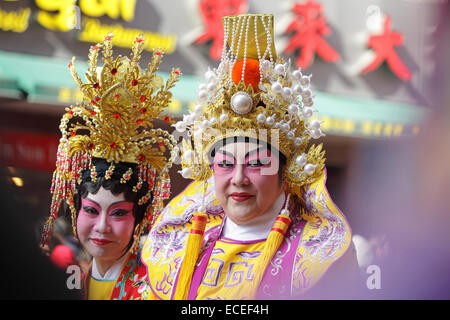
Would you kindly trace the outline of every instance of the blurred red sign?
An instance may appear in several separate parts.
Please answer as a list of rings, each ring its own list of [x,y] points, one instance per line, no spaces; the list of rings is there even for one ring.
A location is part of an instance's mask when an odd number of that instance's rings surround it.
[[[391,20],[390,16],[386,16],[384,21],[382,34],[370,35],[368,42],[368,46],[374,49],[375,53],[375,58],[370,64],[363,69],[361,73],[365,74],[376,69],[385,61],[395,75],[404,81],[412,81],[412,74],[411,72],[402,61],[395,51],[394,46],[403,46],[403,33],[391,31]]]
[[[219,60],[221,56],[224,38],[222,20],[223,16],[242,14],[246,12],[248,8],[247,0],[201,0],[199,3],[199,9],[205,29],[201,35],[197,37],[194,43],[199,44],[210,41],[212,41],[212,45],[209,51],[209,56],[215,60]]]
[[[308,1],[304,3],[295,3],[292,10],[294,13],[294,18],[290,23],[285,31],[286,34],[293,34],[284,51],[285,54],[290,54],[301,47],[300,55],[295,60],[296,66],[305,69],[313,63],[315,52],[325,61],[333,63],[341,59],[339,53],[326,42],[323,37],[329,35],[331,31],[327,24],[327,20],[323,13],[323,4],[313,1]]]
[[[58,137],[50,135],[38,134],[34,134],[26,132],[5,130],[0,130],[0,163],[10,166],[34,169],[38,170],[51,171],[55,170],[56,154],[59,141]]]

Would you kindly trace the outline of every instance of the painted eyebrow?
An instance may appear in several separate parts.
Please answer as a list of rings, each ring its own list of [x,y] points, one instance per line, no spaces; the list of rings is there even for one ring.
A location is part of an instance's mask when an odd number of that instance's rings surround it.
[[[245,160],[246,159],[250,156],[254,154],[267,149],[267,147],[266,146],[262,146],[260,147],[255,149],[248,152],[247,153],[245,156]],[[221,149],[217,152],[231,157],[234,159],[235,158],[233,154],[227,151]]]
[[[108,209],[113,206],[119,204],[126,202],[129,202],[125,200],[121,200],[121,201],[114,202],[109,205],[108,208]],[[99,207],[101,207],[97,202],[87,197],[85,199],[92,202]]]

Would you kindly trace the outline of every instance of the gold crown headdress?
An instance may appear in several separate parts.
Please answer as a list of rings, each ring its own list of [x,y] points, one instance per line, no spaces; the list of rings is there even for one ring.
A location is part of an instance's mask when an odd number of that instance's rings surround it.
[[[182,150],[182,175],[187,178],[203,181],[209,178],[211,172],[208,162],[208,155],[213,146],[219,141],[232,136],[240,136],[252,137],[266,142],[277,148],[287,159],[285,178],[294,191],[298,193],[301,186],[312,182],[319,177],[324,167],[324,152],[321,145],[311,147],[306,151],[310,138],[317,139],[324,135],[320,128],[321,121],[308,119],[313,115],[313,96],[310,87],[310,76],[303,74],[300,69],[290,71],[290,65],[276,54],[273,41],[273,15],[265,14],[246,14],[235,16],[223,17],[225,38],[221,62],[217,69],[209,69],[205,75],[207,83],[199,86],[198,97],[200,101],[189,115],[175,125],[176,129],[180,132],[187,130],[193,141],[193,147],[189,141],[184,140]]]
[[[183,167],[181,174],[186,178],[190,178],[200,181],[206,181],[212,174],[210,167],[210,155],[216,144],[230,137],[249,137],[267,143],[283,154],[287,159],[283,177],[289,188],[285,207],[287,209],[291,192],[302,198],[302,186],[313,182],[323,173],[325,159],[322,145],[312,146],[306,151],[310,138],[317,139],[323,135],[318,120],[309,120],[313,113],[313,96],[309,86],[311,76],[304,75],[299,69],[291,71],[289,64],[276,55],[273,39],[273,15],[261,14],[243,14],[245,15],[223,17],[224,39],[222,58],[218,68],[207,71],[205,75],[207,83],[200,85],[198,93],[199,102],[190,114],[184,116],[183,120],[176,123],[175,127],[178,132],[187,132],[190,139],[183,139],[181,163]],[[206,217],[204,204],[192,217],[193,223],[187,244],[186,254],[180,271],[177,290],[174,297],[178,299],[186,299],[189,284],[201,246]],[[249,290],[248,297],[254,298],[265,270],[282,241],[291,221],[289,210],[282,209],[268,237],[263,251],[255,267],[255,277]]]
[[[170,196],[170,180],[168,172],[177,153],[176,141],[171,134],[160,128],[154,128],[153,121],[157,119],[167,120],[167,115],[163,113],[167,108],[172,95],[170,91],[181,74],[179,69],[173,69],[166,83],[156,74],[164,53],[158,50],[154,52],[152,59],[145,71],[140,68],[139,63],[144,46],[144,40],[141,35],[135,39],[130,59],[120,56],[114,59],[112,55],[112,33],[105,37],[104,43],[90,47],[88,67],[86,75],[87,83],[83,83],[74,69],[74,57],[69,64],[69,69],[75,82],[82,92],[83,100],[75,106],[69,106],[61,119],[60,128],[62,135],[58,149],[56,167],[53,176],[51,189],[52,199],[49,218],[43,232],[42,243],[46,242],[51,233],[53,223],[56,219],[62,202],[66,202],[71,210],[74,233],[76,237],[76,210],[74,204],[74,197],[77,192],[77,188],[88,171],[90,180],[95,182],[98,176],[93,159],[99,158],[107,161],[109,167],[103,171],[105,179],[109,179],[114,175],[117,164],[128,164],[128,170],[120,175],[120,183],[127,183],[133,175],[137,175],[137,183],[132,189],[137,193],[145,183],[149,189],[138,201],[139,206],[153,200],[148,206],[145,216],[140,224],[136,226],[135,235],[136,241],[146,226],[151,225],[163,206],[163,200]],[[101,50],[103,57],[103,67],[97,67],[97,60]],[[165,155],[168,149],[170,159]]]

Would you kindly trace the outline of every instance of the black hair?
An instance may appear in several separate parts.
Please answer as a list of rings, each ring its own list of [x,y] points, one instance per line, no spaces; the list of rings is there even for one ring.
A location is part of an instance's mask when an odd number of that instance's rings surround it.
[[[104,159],[94,158],[92,160],[96,170],[97,178],[95,182],[91,181],[91,170],[85,170],[82,174],[82,181],[77,187],[78,191],[74,198],[74,204],[76,211],[76,218],[78,218],[78,214],[81,207],[81,198],[86,198],[89,193],[96,194],[101,187],[109,191],[114,195],[118,195],[124,192],[124,197],[126,201],[134,203],[133,210],[133,214],[135,221],[133,230],[144,218],[147,208],[152,203],[153,193],[145,204],[139,205],[138,202],[148,191],[149,185],[145,180],[142,186],[137,192],[133,192],[133,187],[138,183],[137,165],[135,164],[122,162],[115,164],[115,168],[113,173],[109,179],[105,179],[105,174],[111,164]],[[133,171],[130,178],[126,183],[121,183],[120,181],[124,173],[128,171],[130,167]],[[135,239],[132,236],[123,254],[125,254],[130,249]]]
[[[208,154],[209,165],[211,165],[217,150],[229,143],[235,143],[240,142],[261,144],[267,146],[268,151],[274,152],[278,154],[279,163],[278,174],[278,178],[280,185],[283,180],[283,170],[287,163],[287,157],[277,149],[267,142],[259,139],[245,136],[232,136],[234,137],[229,137],[215,143]]]

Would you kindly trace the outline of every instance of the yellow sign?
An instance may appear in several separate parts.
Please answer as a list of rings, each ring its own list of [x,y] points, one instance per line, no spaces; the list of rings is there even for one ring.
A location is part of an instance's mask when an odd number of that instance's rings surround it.
[[[135,8],[136,4],[136,0],[80,0],[79,3],[82,12],[87,15],[93,17],[100,17],[106,15],[113,19],[117,19],[120,17],[126,21],[132,21],[134,18]]]
[[[77,0],[35,0],[36,5],[41,9],[38,13],[37,20],[41,25],[50,30],[67,32],[68,31],[73,30],[80,18],[80,10],[86,15],[93,17],[98,17],[106,15],[113,19],[117,19],[121,18],[127,21],[132,21],[134,18],[136,0],[79,0],[80,7],[76,6]]]
[[[80,7],[76,6],[77,0],[35,0],[36,6],[40,9],[36,16],[37,22],[48,30],[67,32],[75,28],[80,29],[80,22],[83,22],[83,28],[79,34],[78,39],[83,42],[100,43],[109,32],[113,32],[115,36],[113,42],[115,46],[127,48],[131,48],[136,37],[143,33],[146,43],[145,51],[154,51],[158,48],[168,54],[175,52],[177,38],[176,34],[162,34],[145,30],[129,28],[125,28],[120,24],[111,25],[103,24],[97,19],[88,18],[87,16],[94,17],[98,17],[106,15],[113,19],[122,19],[126,21],[133,21],[135,14],[136,0],[79,0]],[[24,32],[28,29],[31,12],[31,8],[24,8],[17,12],[0,10],[0,31]],[[86,16],[81,20],[81,11]]]
[[[377,137],[399,137],[403,134],[405,134],[405,125],[400,123],[379,122],[369,121],[365,121],[361,122],[348,119],[340,119],[323,116],[318,116],[313,118],[315,118],[322,121],[321,128],[324,132],[329,133],[349,135],[359,135]],[[414,135],[418,134],[420,130],[419,126],[412,127],[412,134]]]
[[[43,26],[48,29],[56,31],[69,31],[73,29],[76,23],[76,13],[75,6],[76,0],[35,0],[36,5],[43,10],[39,10],[37,17],[37,21]],[[46,11],[51,11],[51,13]],[[56,13],[52,12],[56,11]]]
[[[10,31],[14,32],[21,33],[27,30],[29,23],[28,23],[31,12],[31,8],[23,8],[17,12],[13,11],[7,12],[9,11],[4,11],[0,9],[0,30],[5,31]]]

